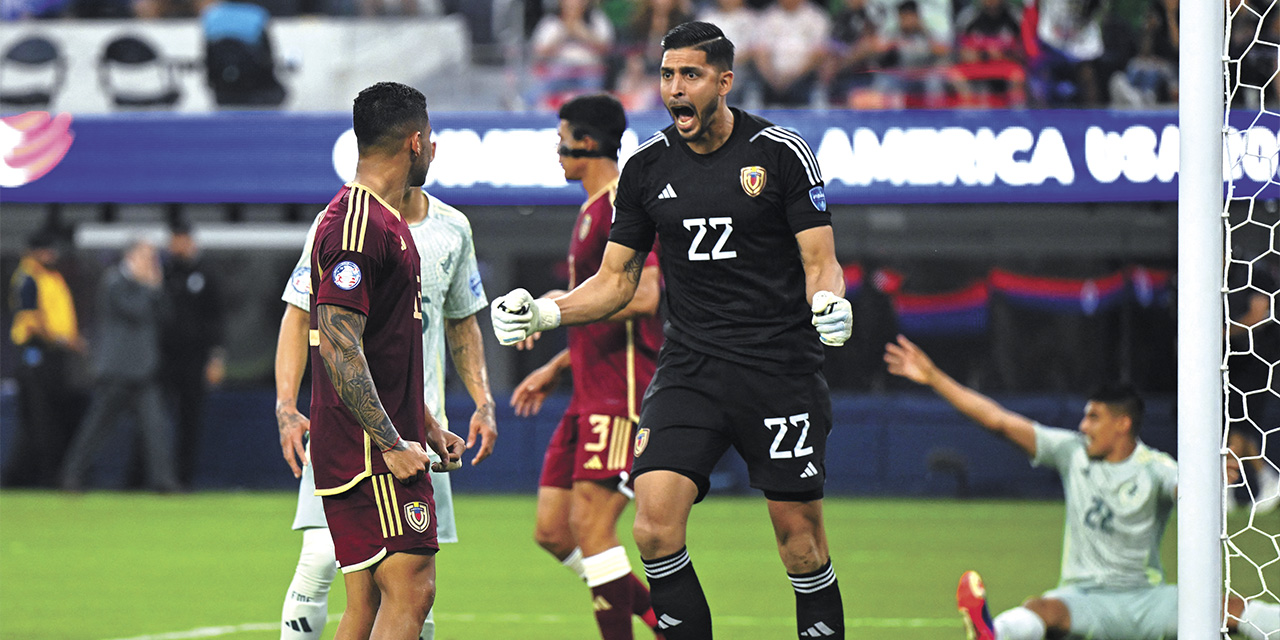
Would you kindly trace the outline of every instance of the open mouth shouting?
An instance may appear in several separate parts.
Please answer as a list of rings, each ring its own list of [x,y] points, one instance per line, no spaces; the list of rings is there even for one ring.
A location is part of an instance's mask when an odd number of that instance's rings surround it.
[[[678,131],[686,138],[692,136],[697,130],[699,125],[696,111],[694,107],[687,103],[672,103],[668,107]]]

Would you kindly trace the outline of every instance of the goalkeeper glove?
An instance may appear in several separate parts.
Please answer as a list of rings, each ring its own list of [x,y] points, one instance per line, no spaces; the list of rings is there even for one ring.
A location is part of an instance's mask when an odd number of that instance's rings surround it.
[[[812,323],[817,329],[821,342],[829,346],[842,346],[851,336],[853,319],[851,306],[847,299],[839,297],[828,291],[819,291],[814,295],[812,305]]]
[[[501,344],[510,345],[521,341],[536,333],[556,328],[560,323],[560,309],[554,301],[543,299],[533,299],[527,290],[518,288],[494,301],[491,310],[492,323],[495,334]]]

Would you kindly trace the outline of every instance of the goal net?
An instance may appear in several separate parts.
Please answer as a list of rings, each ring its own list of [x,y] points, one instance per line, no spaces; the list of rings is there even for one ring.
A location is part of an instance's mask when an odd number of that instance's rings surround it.
[[[1280,276],[1280,161],[1280,105],[1280,0],[1226,0],[1224,75],[1226,121],[1223,152],[1225,182],[1223,300],[1226,332],[1223,375],[1225,415],[1222,443],[1223,502],[1222,535],[1224,591],[1228,596],[1276,602],[1280,593],[1280,512],[1273,513],[1280,504],[1280,323],[1276,307]]]

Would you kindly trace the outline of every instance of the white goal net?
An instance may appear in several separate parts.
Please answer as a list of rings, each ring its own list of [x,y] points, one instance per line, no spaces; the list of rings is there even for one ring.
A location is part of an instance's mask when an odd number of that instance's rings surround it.
[[[1230,596],[1276,602],[1280,593],[1280,478],[1280,318],[1277,309],[1280,274],[1280,124],[1280,0],[1227,0],[1224,63],[1226,123],[1223,152],[1225,182],[1223,298],[1226,333],[1223,377],[1225,414],[1222,444],[1224,484],[1222,529],[1224,592]]]

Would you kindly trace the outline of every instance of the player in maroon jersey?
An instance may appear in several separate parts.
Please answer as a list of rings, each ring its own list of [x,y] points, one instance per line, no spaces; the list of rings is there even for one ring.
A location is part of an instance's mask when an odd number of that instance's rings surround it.
[[[355,179],[333,198],[317,228],[311,258],[312,309],[310,342],[312,353],[311,453],[317,495],[321,495],[347,590],[347,607],[335,638],[416,639],[435,596],[435,553],[438,549],[432,488],[426,470],[431,461],[420,443],[426,443],[447,461],[459,460],[466,443],[442,428],[426,411],[423,394],[419,256],[409,230],[397,210],[407,188],[425,183],[431,131],[423,94],[398,83],[380,83],[363,90],[354,101],[353,122],[360,154]]]
[[[630,305],[604,322],[568,328],[568,347],[517,385],[511,401],[518,415],[536,414],[565,371],[572,371],[574,395],[546,451],[540,482],[535,536],[539,544],[588,583],[601,636],[606,640],[632,639],[631,615],[637,615],[655,627],[648,590],[632,572],[627,556],[616,535],[617,522],[629,499],[628,480],[633,458],[633,430],[638,419],[640,398],[652,378],[662,337],[658,318],[659,282],[656,250],[643,269],[637,294]],[[566,179],[580,181],[589,195],[573,227],[569,253],[570,289],[597,272],[600,266],[613,215],[613,199],[619,174],[617,155],[627,120],[621,104],[609,94],[599,94],[579,97],[568,102],[559,110],[560,159]]]

